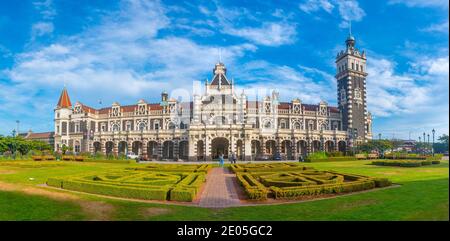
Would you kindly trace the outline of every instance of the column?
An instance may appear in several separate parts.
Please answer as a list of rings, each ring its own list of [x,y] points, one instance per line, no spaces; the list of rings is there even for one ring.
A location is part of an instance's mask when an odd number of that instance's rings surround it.
[[[197,161],[197,150],[196,152],[197,145],[197,141],[192,138],[190,138],[188,144],[188,148],[189,152],[188,155],[188,160],[191,161]]]
[[[157,149],[157,160],[161,160],[162,158],[163,146],[163,142],[160,140],[158,140]]]
[[[295,139],[292,139],[291,142],[291,148],[292,156],[294,160],[298,160],[297,145],[297,143]]]
[[[204,146],[205,160],[208,161],[212,161],[211,153],[211,149],[210,142],[211,141],[209,137],[206,137],[204,142]]]
[[[276,149],[275,154],[281,154],[281,142],[282,142],[281,138],[277,137],[276,140]]]
[[[144,140],[142,142],[142,155],[143,157],[147,157],[147,147],[148,141]]]
[[[106,142],[102,141],[104,142],[101,142],[101,151],[105,156],[106,154]]]
[[[247,139],[245,139],[244,144],[244,160],[247,161],[251,161],[252,158],[251,153],[251,140]]]
[[[127,153],[133,152],[132,151],[132,141],[128,141],[127,144]]]
[[[179,140],[177,139],[175,140],[173,140],[173,158],[174,160],[178,160],[179,158]]]
[[[113,151],[112,149],[113,155],[116,155],[117,157],[118,153],[118,141],[114,141],[113,144]]]

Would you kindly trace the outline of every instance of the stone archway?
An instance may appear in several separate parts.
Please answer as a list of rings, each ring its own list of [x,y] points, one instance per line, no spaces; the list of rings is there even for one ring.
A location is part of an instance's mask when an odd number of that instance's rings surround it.
[[[317,140],[313,140],[315,141],[312,141],[311,145],[311,149],[312,153],[317,152],[321,150],[321,142]]]
[[[338,149],[340,153],[341,151],[344,155],[346,151],[346,142],[341,140],[341,141],[338,142]]]
[[[132,144],[132,152],[137,155],[143,154],[142,153],[142,142],[138,141],[134,141]]]
[[[197,140],[197,160],[203,160],[204,158],[204,144],[203,140],[199,140],[198,142]]]
[[[283,155],[283,157],[287,160],[291,160],[293,159],[292,152],[292,144],[290,140],[283,140],[281,144],[281,151]]]
[[[147,144],[147,156],[150,158],[157,158],[158,154],[158,143],[155,141],[149,141]]]
[[[189,146],[188,141],[180,141],[179,144],[179,158],[182,159],[187,160],[189,155]]]
[[[229,143],[228,139],[221,137],[216,137],[218,138],[214,138],[211,143],[211,156],[213,159],[217,159],[221,153],[224,155],[224,158],[228,158],[229,147]]]
[[[95,142],[93,143],[93,147],[94,153],[102,152],[101,151],[101,143],[99,142]]]
[[[243,160],[244,158],[244,145],[242,140],[237,140],[236,145],[236,158],[240,160]]]
[[[307,154],[307,142],[305,140],[301,140],[297,142],[297,149],[299,154],[303,156],[306,156]]]
[[[108,155],[113,154],[114,143],[115,142],[109,141],[105,143],[105,148],[107,156]]]
[[[126,141],[120,141],[118,144],[118,153],[123,154],[127,154],[128,150],[128,145]]]
[[[327,142],[326,140],[324,147],[325,147],[325,151],[328,152],[333,152],[334,150],[334,142],[330,140],[328,140]]]
[[[272,159],[275,156],[276,152],[276,141],[274,140],[268,140],[266,143],[265,148],[267,156],[268,154]]]
[[[252,140],[251,143],[251,150],[252,160],[256,160],[261,153],[261,145],[260,141],[256,140]]]
[[[162,158],[169,159],[173,159],[174,157],[174,145],[173,141],[165,141],[163,144],[163,149]]]

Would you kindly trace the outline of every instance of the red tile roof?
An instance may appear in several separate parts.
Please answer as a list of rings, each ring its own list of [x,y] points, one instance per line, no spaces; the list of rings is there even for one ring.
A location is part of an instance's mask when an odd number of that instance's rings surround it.
[[[24,138],[29,139],[38,139],[49,138],[53,136],[54,134],[54,132],[43,132],[41,133],[30,133]]]
[[[68,93],[66,88],[64,86],[64,88],[60,96],[57,106],[61,108],[71,108],[72,106]]]

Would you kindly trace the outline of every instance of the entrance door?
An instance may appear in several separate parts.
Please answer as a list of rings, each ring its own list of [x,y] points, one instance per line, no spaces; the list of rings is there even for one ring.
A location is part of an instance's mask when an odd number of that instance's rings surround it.
[[[211,149],[212,152],[211,153],[213,159],[217,159],[218,158],[220,154],[224,154],[224,158],[228,158],[229,141],[225,138],[215,138],[214,140],[213,138]]]

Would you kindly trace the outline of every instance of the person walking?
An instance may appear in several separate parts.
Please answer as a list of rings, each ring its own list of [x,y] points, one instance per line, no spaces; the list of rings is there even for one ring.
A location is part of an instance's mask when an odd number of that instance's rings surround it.
[[[224,156],[221,152],[219,155],[219,166],[222,167],[224,166]]]
[[[232,159],[232,163],[236,164],[236,162],[237,158],[235,153],[233,151],[231,158]]]

